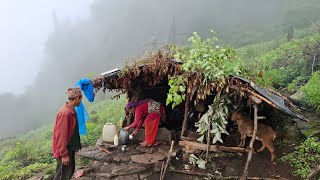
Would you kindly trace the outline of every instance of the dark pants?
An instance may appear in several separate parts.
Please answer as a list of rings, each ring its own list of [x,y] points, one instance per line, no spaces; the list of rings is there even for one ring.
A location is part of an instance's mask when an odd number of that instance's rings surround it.
[[[69,180],[71,179],[73,174],[75,170],[75,151],[71,151],[70,153],[69,151],[69,156],[70,160],[69,164],[66,166],[62,164],[62,159],[61,157],[57,159],[56,158],[57,162],[56,173],[54,177],[54,180]]]

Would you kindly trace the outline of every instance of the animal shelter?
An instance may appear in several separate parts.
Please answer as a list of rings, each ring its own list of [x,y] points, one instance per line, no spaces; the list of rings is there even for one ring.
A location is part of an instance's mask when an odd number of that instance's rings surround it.
[[[200,76],[193,76],[188,78],[186,85],[186,95],[184,100],[178,105],[173,108],[166,102],[170,88],[168,84],[171,77],[183,74],[181,62],[177,61],[169,54],[160,52],[136,62],[132,65],[126,65],[122,70],[116,69],[104,73],[93,81],[94,87],[96,91],[103,90],[104,92],[107,90],[117,93],[114,97],[118,97],[122,94],[126,94],[128,101],[139,101],[148,98],[153,99],[165,106],[166,120],[159,125],[168,129],[175,133],[176,137],[175,139],[179,140],[179,145],[184,147],[185,153],[193,153],[199,151],[206,151],[206,158],[210,151],[221,151],[247,153],[248,157],[245,166],[243,177],[247,177],[248,167],[252,157],[254,143],[257,135],[258,127],[272,127],[272,123],[268,119],[269,115],[276,111],[298,120],[307,121],[305,117],[297,113],[297,107],[286,97],[275,91],[260,87],[251,80],[241,77],[229,77],[224,80],[223,85],[213,83],[205,87],[201,85],[202,80]],[[253,127],[252,138],[248,147],[237,147],[237,144],[220,143],[212,144],[210,138],[210,125],[207,126],[207,133],[203,139],[207,143],[201,143],[197,141],[199,137],[196,132],[195,124],[210,110],[209,106],[214,100],[216,96],[221,94],[216,89],[223,91],[225,95],[230,101],[228,107],[229,111],[237,111],[253,121]],[[233,129],[233,121],[228,118],[227,131]],[[263,124],[269,125],[262,126],[257,122],[262,120]],[[130,124],[126,118],[123,125]],[[226,140],[227,136],[222,136],[222,139]],[[232,119],[236,121],[235,115]]]

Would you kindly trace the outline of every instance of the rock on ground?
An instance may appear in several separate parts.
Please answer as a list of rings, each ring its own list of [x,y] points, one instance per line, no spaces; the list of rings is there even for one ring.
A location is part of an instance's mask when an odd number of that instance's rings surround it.
[[[135,174],[143,172],[147,170],[148,168],[147,166],[140,164],[134,163],[136,164],[130,164],[122,165],[114,167],[111,173],[112,175],[119,176]]]
[[[131,156],[131,160],[134,162],[144,164],[152,164],[158,161],[160,161],[164,159],[165,158],[164,154],[163,154],[159,152],[154,152],[156,153],[149,154],[145,153],[143,154],[135,155]]]

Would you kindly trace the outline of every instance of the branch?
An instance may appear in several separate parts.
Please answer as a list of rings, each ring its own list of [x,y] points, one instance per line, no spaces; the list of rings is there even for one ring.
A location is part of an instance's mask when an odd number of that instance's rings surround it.
[[[312,24],[316,30],[320,32],[320,27],[319,29],[309,17],[309,20]]]
[[[312,70],[312,76],[314,72],[314,66],[316,58],[317,53],[315,53],[313,57]]]
[[[209,151],[216,152],[222,151],[233,152],[239,152],[243,153],[248,152],[251,150],[248,148],[234,147],[230,147],[215,145],[210,145],[209,147]],[[195,150],[200,150],[205,151],[206,149],[206,144],[198,143],[200,142],[188,141],[179,141],[179,145],[185,147],[186,151]]]
[[[211,126],[210,128],[211,124],[210,122],[206,125],[208,126],[207,129],[208,127],[207,131],[208,130],[207,134],[207,138],[206,153],[206,162],[208,162],[209,151],[211,139],[211,135],[210,137],[211,131],[210,133],[211,129]],[[207,114],[206,116],[208,116]]]
[[[311,179],[316,176],[316,175],[320,173],[320,165],[318,166],[312,170],[310,174],[307,176],[307,180]]]
[[[241,177],[239,176],[233,176],[225,177],[214,175],[208,173],[204,173],[191,171],[177,170],[172,169],[169,171],[177,173],[192,175],[197,176],[202,176],[207,177],[211,179],[215,179],[228,180],[241,179]],[[275,180],[275,178],[270,178],[254,177],[247,177],[247,179],[252,180]]]
[[[256,137],[256,135],[258,127],[258,121],[257,110],[257,106],[255,103],[254,108],[254,128],[252,138],[249,145],[250,151],[248,154],[247,160],[245,166],[245,167],[242,178],[240,178],[244,180],[247,179],[248,173],[249,163],[251,162],[253,150],[253,145],[255,141]]]
[[[164,170],[160,172],[160,180],[163,180],[167,169],[170,161],[171,160],[171,156],[174,144],[174,140],[173,142],[172,140],[171,145],[168,155],[166,163],[163,167],[162,170]]]

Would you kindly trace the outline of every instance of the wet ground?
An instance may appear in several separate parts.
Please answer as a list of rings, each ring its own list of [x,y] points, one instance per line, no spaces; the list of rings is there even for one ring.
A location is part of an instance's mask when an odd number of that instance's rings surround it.
[[[87,180],[92,179],[143,179],[158,180],[160,176],[161,164],[167,160],[164,158],[156,162],[150,162],[156,158],[151,157],[156,153],[158,157],[161,153],[166,157],[167,155],[166,151],[169,147],[168,143],[156,147],[146,148],[142,148],[134,144],[128,146],[128,151],[124,153],[119,149],[114,149],[111,155],[101,152],[96,147],[85,148],[80,154],[83,156],[91,158],[92,160],[87,167],[87,173],[82,177],[77,179]],[[207,169],[203,170],[193,166],[187,161],[183,161],[182,155],[183,151],[178,149],[177,152],[177,156],[173,158],[167,170],[165,179],[183,179],[187,180],[202,179],[208,178],[209,177],[190,175],[172,172],[172,170],[179,170],[197,172],[205,174],[209,173],[216,176],[222,176],[226,177],[233,176],[240,176],[242,175],[247,156],[246,154],[221,152],[217,153],[214,152],[210,153],[210,159],[207,165]],[[280,179],[287,179],[294,180],[299,178],[292,176],[292,168],[288,165],[280,162],[279,158],[285,154],[292,151],[294,146],[288,144],[281,146],[277,143],[276,152],[276,158],[275,162],[270,162],[270,153],[266,150],[260,153],[255,153],[250,164],[248,177],[258,177]],[[141,155],[144,154],[150,154],[146,160],[140,159],[138,163],[132,161],[132,156]],[[255,149],[258,149],[262,144],[258,141],[255,145]]]

